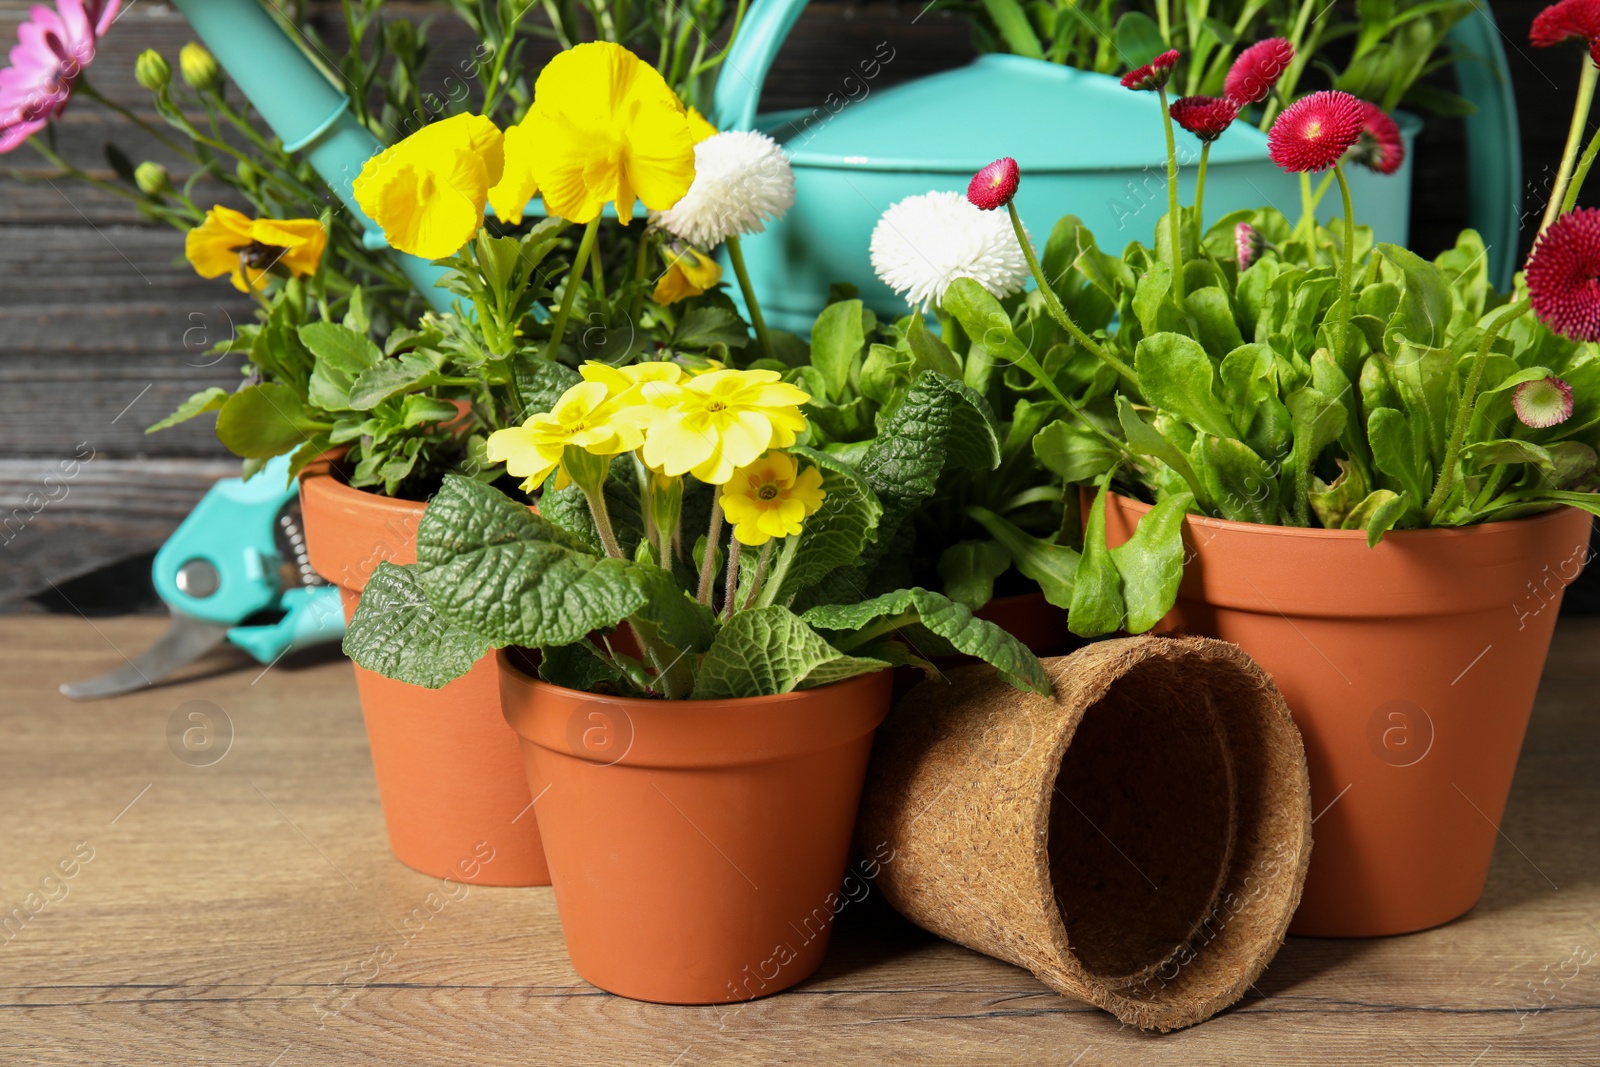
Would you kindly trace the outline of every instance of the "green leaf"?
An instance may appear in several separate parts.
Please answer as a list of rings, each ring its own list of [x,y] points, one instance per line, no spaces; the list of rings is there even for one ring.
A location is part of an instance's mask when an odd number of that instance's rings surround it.
[[[809,461],[823,471],[822,488],[825,494],[822,507],[805,521],[792,559],[782,573],[772,573],[767,591],[762,596],[762,603],[786,602],[836,570],[852,565],[860,558],[865,548],[877,539],[884,507],[867,481],[855,468],[826,453],[794,445],[788,450],[795,456]]]
[[[1074,578],[1073,594],[1069,609],[1068,629],[1079,636],[1090,637],[1113,633],[1121,627],[1126,613],[1120,573],[1107,546],[1105,509],[1111,475],[1109,471],[1098,490],[1085,526],[1084,548]]]
[[[1080,553],[1070,547],[1052,543],[1032,536],[1002,517],[982,507],[971,506],[966,513],[982,525],[1004,550],[1018,571],[1038,584],[1048,602],[1063,609],[1070,609],[1073,600],[1076,575],[1080,565]]]
[[[470,670],[491,646],[488,639],[435,610],[425,594],[414,567],[382,562],[372,573],[343,641],[343,651],[359,666],[395,680],[431,689],[439,688]]]
[[[189,397],[171,414],[146,429],[145,433],[153,433],[185,422],[206,412],[220,409],[229,397],[228,392],[220,387],[211,387]]]
[[[433,361],[423,355],[407,352],[396,358],[385,358],[377,365],[360,373],[349,386],[347,406],[352,410],[361,411],[371,410],[387,399],[400,393],[431,387],[439,382],[439,369]]]
[[[383,354],[371,340],[337,323],[320,321],[301,325],[297,332],[300,340],[317,360],[310,380],[308,396],[312,404],[327,410],[349,409],[351,388],[359,375],[383,362]]]
[[[1219,287],[1207,286],[1187,293],[1184,303],[1194,327],[1195,338],[1211,356],[1219,360],[1244,344],[1227,294]]]
[[[699,306],[688,312],[679,323],[670,343],[672,348],[696,351],[703,351],[719,344],[732,348],[743,348],[749,344],[749,331],[743,320],[729,309],[715,306]]]
[[[1293,447],[1283,466],[1283,488],[1293,506],[1296,521],[1308,521],[1311,476],[1318,458],[1326,447],[1338,439],[1346,424],[1347,411],[1337,399],[1311,387],[1303,387],[1289,394],[1286,405],[1292,421],[1293,433]],[[1308,495],[1306,500],[1298,499],[1301,493]]]
[[[1374,516],[1381,509],[1394,509],[1396,501],[1404,501],[1402,495],[1386,489],[1378,489],[1368,493],[1346,516],[1340,528],[1349,530],[1366,529]]]
[[[630,574],[634,585],[643,594],[644,602],[633,614],[653,625],[664,642],[678,650],[697,653],[709,649],[717,632],[714,614],[710,608],[700,603],[687,592],[672,573],[651,562],[634,566]]]
[[[851,384],[853,372],[858,372],[861,354],[866,342],[863,321],[863,303],[859,300],[846,300],[828,305],[817,317],[811,334],[811,365],[821,373],[826,387],[826,398],[836,402],[843,400]]]
[[[837,650],[785,606],[773,605],[737,612],[721,628],[700,665],[693,694],[694,699],[728,699],[779,694],[824,685],[887,667],[885,661],[851,656]]]
[[[547,683],[582,692],[588,692],[635,695],[635,688],[626,676],[607,661],[602,652],[589,641],[580,641],[570,645],[553,647],[541,650],[538,676]]]
[[[288,452],[320,432],[330,428],[331,424],[319,420],[290,386],[279,382],[245,387],[228,397],[219,410],[216,432],[218,439],[238,456],[265,459]]]
[[[1385,243],[1379,245],[1380,254],[1402,272],[1405,282],[1399,305],[1387,325],[1391,333],[1397,332],[1407,341],[1416,346],[1435,348],[1444,346],[1453,308],[1450,285],[1443,272],[1434,264],[1399,246]]]
[[[1182,539],[1183,519],[1194,499],[1191,494],[1184,493],[1164,498],[1141,518],[1132,538],[1109,552],[1122,581],[1122,597],[1126,610],[1125,629],[1132,634],[1144,633],[1161,620],[1174,606],[1183,571],[1185,549]]]
[[[1011,52],[1015,54],[1042,61],[1044,56],[1038,37],[1021,6],[1014,0],[983,0],[984,7],[992,19]]]
[[[1431,468],[1426,457],[1417,456],[1414,446],[1415,440],[1411,425],[1404,414],[1394,408],[1378,408],[1369,414],[1367,429],[1374,464],[1378,470],[1396,480],[1400,487],[1415,500],[1428,500],[1431,482]]]
[[[434,606],[453,623],[482,634],[498,646],[544,647],[574,643],[593,631],[611,628],[645,606],[650,596],[631,561],[597,557],[578,539],[488,486],[451,474],[426,509],[417,534],[418,577]]]
[[[962,653],[976,657],[995,666],[1000,676],[1017,688],[1043,693],[1051,692],[1050,682],[1037,658],[1013,636],[993,623],[974,617],[966,606],[934,592],[918,587],[888,593],[863,602],[815,607],[805,613],[803,619],[819,629],[847,633],[865,630],[874,637],[890,630],[918,625]]]
[[[943,584],[943,594],[973,610],[980,608],[993,597],[994,581],[1011,567],[1012,557],[1006,549],[994,541],[979,541],[967,540],[947,547],[940,557],[937,570]]]
[[[1374,547],[1388,530],[1395,526],[1412,506],[1406,494],[1396,495],[1392,494],[1370,510],[1365,526],[1368,548]]]
[[[1277,522],[1278,482],[1271,468],[1252,450],[1241,441],[1200,433],[1190,451],[1191,462],[1215,509],[1221,517],[1237,521],[1273,524]]]
[[[1115,49],[1121,60],[1131,68],[1148,63],[1167,48],[1157,23],[1148,15],[1138,11],[1130,11],[1125,13],[1116,21],[1114,33]]]
[[[1474,443],[1463,450],[1463,457],[1480,466],[1531,464],[1543,470],[1554,470],[1554,462],[1550,451],[1531,442],[1514,439],[1499,439]]]
[[[1198,342],[1180,333],[1153,333],[1140,341],[1135,352],[1135,369],[1147,399],[1157,408],[1180,416],[1197,428],[1217,437],[1234,438],[1238,435],[1226,408],[1218,396],[1216,366]]]
[[[961,365],[945,342],[927,329],[921,313],[913,313],[907,332],[907,341],[913,356],[912,374],[913,378],[925,370],[932,370],[957,380],[961,379],[963,374]]]
[[[1070,484],[1094,482],[1118,461],[1120,454],[1099,435],[1076,421],[1058,420],[1047,425],[1033,438],[1032,449],[1039,462]]]
[[[540,358],[522,357],[513,364],[513,383],[521,409],[521,419],[552,410],[562,394],[582,380],[578,372],[562,364]]]
[[[1168,440],[1166,436],[1145,420],[1124,396],[1118,395],[1117,400],[1118,419],[1131,450],[1140,455],[1149,456],[1160,460],[1181,476],[1203,508],[1210,509],[1210,496],[1205,493],[1185,451]]]
[[[1323,487],[1309,493],[1310,506],[1323,527],[1329,529],[1342,529],[1346,518],[1368,494],[1369,488],[1359,467],[1354,467],[1348,460],[1340,458],[1335,461],[1341,470],[1331,485],[1316,479],[1314,485]]]

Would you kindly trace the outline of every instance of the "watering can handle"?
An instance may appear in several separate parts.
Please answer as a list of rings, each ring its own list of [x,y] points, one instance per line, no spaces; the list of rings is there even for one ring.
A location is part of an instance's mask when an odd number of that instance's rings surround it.
[[[1469,222],[1483,237],[1490,250],[1491,278],[1502,291],[1510,286],[1518,242],[1521,190],[1521,157],[1515,101],[1499,30],[1487,5],[1475,4],[1473,12],[1450,29],[1449,41],[1475,58],[1455,64],[1461,94],[1477,108],[1465,121],[1469,154]],[[807,0],[755,0],[728,51],[716,86],[713,121],[719,129],[747,130],[753,127],[762,86],[779,50],[805,6]]]

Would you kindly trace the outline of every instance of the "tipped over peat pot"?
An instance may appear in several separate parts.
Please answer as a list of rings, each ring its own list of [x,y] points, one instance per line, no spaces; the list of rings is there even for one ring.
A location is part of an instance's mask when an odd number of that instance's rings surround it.
[[[540,682],[526,653],[512,649],[499,652],[505,718],[520,735],[529,788],[538,799],[538,815],[569,958],[579,975],[603,990],[635,999],[675,1005],[746,1001],[790,987],[815,971],[824,957],[840,890],[874,731],[888,712],[892,672],[882,671],[814,689],[771,696],[722,700],[648,700],[575,691]]]
[[[465,675],[437,690],[405,684],[353,665],[390,844],[398,860],[426,875],[479,885],[512,886],[548,885],[550,881],[516,737],[501,715],[497,664],[490,652]],[[347,621],[353,615],[370,575],[380,562],[415,563],[417,529],[425,509],[424,503],[391,498],[349,487],[334,463],[323,461],[308,467],[302,476],[301,493],[308,554],[317,573],[338,587]]]
[[[1588,514],[1567,506],[1537,516],[1473,526],[1390,532],[1370,550],[1363,531],[1290,528],[1191,516],[1185,519],[1187,562],[1175,607],[1157,628],[1202,634],[1237,643],[1273,677],[1304,736],[1317,821],[1317,847],[1292,933],[1328,936],[1377,936],[1434,927],[1468,912],[1480,896],[1565,587],[1587,561],[1591,524]],[[1108,545],[1126,542],[1150,505],[1111,495],[1106,508]]]
[[[1237,1001],[1276,953],[1298,900],[1311,846],[1311,813],[1303,749],[1284,702],[1262,671],[1235,646],[1207,639],[1141,637],[1100,642],[1044,663],[1056,686],[1053,697],[1019,692],[999,682],[989,666],[961,667],[911,690],[880,729],[862,810],[859,841],[868,852],[889,857],[877,877],[886,899],[907,917],[940,936],[1028,969],[1053,990],[1094,1003],[1130,1025],[1164,1031],[1200,1022]]]

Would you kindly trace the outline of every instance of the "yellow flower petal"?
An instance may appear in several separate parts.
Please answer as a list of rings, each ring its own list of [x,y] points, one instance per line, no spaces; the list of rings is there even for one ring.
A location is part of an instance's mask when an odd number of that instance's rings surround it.
[[[488,191],[488,200],[498,217],[512,224],[521,224],[529,200],[538,193],[538,184],[534,175],[535,143],[526,126],[518,125],[506,129],[504,136],[504,162],[503,173]]]
[[[450,256],[472,239],[481,224],[489,187],[499,181],[504,167],[502,137],[490,121],[481,116],[461,115],[430,125],[370,159],[353,185],[358,204],[383,229],[392,247],[432,260]]]
[[[690,106],[687,110],[688,124],[692,141],[696,144],[713,136],[718,132],[714,126],[699,113],[697,109]]]

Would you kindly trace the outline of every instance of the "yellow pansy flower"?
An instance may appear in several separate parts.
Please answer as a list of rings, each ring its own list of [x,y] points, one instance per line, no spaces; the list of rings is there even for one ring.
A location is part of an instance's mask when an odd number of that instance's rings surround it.
[[[530,493],[539,487],[553,471],[560,470],[555,488],[564,488],[570,481],[563,465],[563,454],[568,447],[579,448],[595,456],[610,457],[639,448],[643,439],[642,424],[637,414],[614,402],[605,383],[587,380],[569,388],[549,412],[533,415],[523,425],[499,430],[490,435],[485,446],[489,462],[505,462],[509,474],[524,478],[522,489]]]
[[[490,190],[500,182],[505,168],[505,148],[502,134],[487,117],[463,114],[431,124],[369,159],[352,186],[359,205],[383,230],[393,248],[432,260],[452,255],[473,238],[481,226]]]
[[[663,387],[651,399],[652,412],[642,455],[647,465],[671,476],[689,472],[703,482],[720,485],[732,478],[736,469],[751,464],[769,449],[789,446],[808,425],[798,406],[810,400],[810,394],[781,380],[777,372],[765,370],[717,370],[687,378],[676,387]]]
[[[722,277],[722,270],[715,261],[692,246],[684,245],[678,250],[668,247],[663,247],[663,254],[669,264],[658,282],[652,297],[656,303],[665,306],[703,293],[717,285]]]
[[[537,188],[550,214],[582,225],[597,218],[606,202],[613,202],[624,225],[631,219],[638,199],[653,211],[669,208],[685,195],[694,178],[694,138],[685,108],[659,73],[625,48],[610,42],[589,42],[561,52],[546,65],[535,84],[535,101],[522,121],[507,134],[509,141],[505,186],[492,201],[497,214],[518,220],[522,205]]]
[[[825,495],[821,487],[822,474],[815,466],[801,470],[795,459],[785,452],[771,452],[737,471],[723,487],[719,499],[724,514],[733,527],[733,537],[745,546],[761,546],[772,540],[800,533],[804,520],[821,508]]]
[[[208,211],[202,223],[186,233],[185,256],[201,277],[212,278],[229,275],[235,288],[242,292],[263,289],[268,273],[308,276],[315,274],[326,246],[327,234],[321,223],[314,219],[253,219],[235,210],[218,205]]]
[[[677,385],[686,375],[684,369],[676,362],[653,360],[619,367],[591,359],[580,368],[580,375],[587,381],[600,382],[606,386],[609,398],[620,406],[626,407],[645,403],[656,393]]]
[[[688,107],[687,114],[692,140],[695,144],[715,136],[718,130],[693,107]]]

